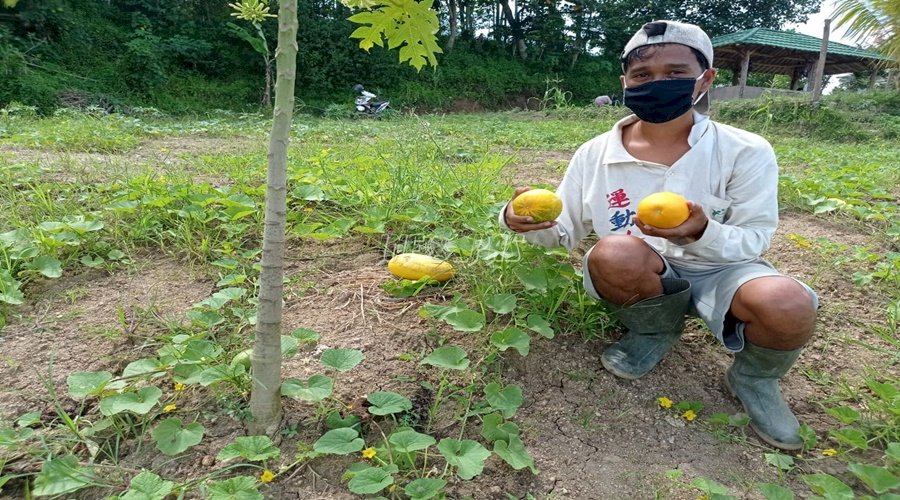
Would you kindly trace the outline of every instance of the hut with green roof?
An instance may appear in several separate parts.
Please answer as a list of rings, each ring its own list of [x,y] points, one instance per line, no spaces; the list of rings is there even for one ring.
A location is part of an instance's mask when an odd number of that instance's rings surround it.
[[[747,86],[747,77],[750,72],[791,76],[790,90],[774,91],[778,93],[795,93],[801,91],[799,85],[803,78],[812,76],[820,54],[822,39],[805,34],[779,31],[762,28],[753,28],[715,37],[711,40],[714,48],[714,67],[722,69],[731,69],[734,75],[730,87],[713,88],[711,97],[715,100],[757,97],[769,89]],[[846,73],[876,69],[891,59],[879,53],[840,43],[829,41],[824,67],[824,75]]]

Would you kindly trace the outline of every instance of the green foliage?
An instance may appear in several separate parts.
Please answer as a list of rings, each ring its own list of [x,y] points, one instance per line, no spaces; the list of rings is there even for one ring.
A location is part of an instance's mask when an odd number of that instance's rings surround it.
[[[530,246],[496,228],[495,216],[511,191],[499,181],[502,170],[518,149],[572,149],[617,119],[612,113],[566,109],[559,111],[453,116],[396,116],[385,122],[330,120],[303,117],[293,128],[300,140],[291,147],[288,242],[310,248],[350,241],[384,254],[418,250],[451,260],[458,273],[450,282],[424,289],[425,347],[396,355],[416,376],[389,386],[398,392],[372,392],[362,405],[338,399],[348,396],[341,382],[370,353],[352,349],[316,349],[329,376],[313,372],[284,382],[281,390],[312,423],[302,428],[328,430],[287,459],[271,442],[229,444],[218,458],[236,460],[226,469],[261,467],[269,472],[224,480],[217,474],[177,485],[147,474],[130,484],[135,495],[198,495],[215,498],[261,497],[259,485],[323,454],[351,456],[327,458],[348,463],[364,449],[365,464],[351,466],[345,477],[352,492],[439,499],[455,493],[450,477],[477,477],[492,454],[494,467],[537,470],[528,448],[539,438],[528,422],[512,422],[530,393],[502,378],[504,361],[528,355],[535,343],[574,333],[589,339],[610,327],[608,315],[583,295],[580,275],[567,254]],[[91,266],[106,271],[138,261],[145,252],[170,252],[194,264],[215,286],[177,322],[140,318],[142,339],[121,371],[64,373],[70,397],[83,402],[83,413],[49,423],[37,413],[0,428],[0,439],[45,461],[64,460],[75,449],[76,482],[58,482],[52,468],[39,483],[46,488],[83,488],[105,479],[123,443],[188,454],[212,407],[238,420],[246,418],[243,402],[250,380],[243,364],[231,361],[248,347],[255,297],[264,161],[260,152],[180,155],[176,166],[138,164],[129,153],[154,137],[214,137],[260,139],[265,116],[218,113],[186,123],[146,110],[132,117],[72,112],[41,119],[31,108],[14,106],[0,114],[3,144],[33,144],[46,151],[107,150],[118,152],[102,170],[91,163],[74,172],[70,163],[0,156],[0,285],[11,302],[27,300],[47,274],[75,274]],[[840,216],[873,229],[873,244],[860,249],[795,238],[851,267],[873,278],[860,284],[894,283],[875,266],[886,257],[874,238],[887,238],[894,212],[879,198],[896,178],[890,163],[895,148],[886,142],[820,144],[793,138],[773,138],[783,164],[782,201],[822,217]],[[821,460],[846,460],[847,469],[828,466],[833,478],[808,477],[810,488],[851,486],[872,495],[894,483],[897,471],[896,381],[880,374],[859,385],[833,384],[821,411],[835,421],[817,440],[839,449],[835,458],[819,457],[815,432],[804,430],[804,458],[768,453],[772,475],[802,478]],[[714,414],[695,419],[700,401],[673,402],[670,416],[738,443],[746,439],[747,415]],[[282,356],[308,356],[321,335],[300,327],[282,338]],[[691,477],[683,485],[721,499],[731,494],[726,486]],[[760,484],[754,494],[772,498],[790,498],[781,488]],[[77,134],[106,123],[109,131],[78,143]],[[306,285],[292,275],[286,285],[289,294],[303,294]],[[205,404],[197,417],[179,392]],[[109,490],[125,491],[128,478],[116,478]],[[458,428],[448,440],[438,431],[448,423]],[[888,100],[854,103],[859,106],[890,106]],[[299,424],[284,428],[283,436],[298,434]],[[793,482],[799,496],[808,494],[800,480]],[[897,336],[885,321],[885,339]],[[14,322],[19,308],[7,303]],[[418,386],[431,396],[423,404]],[[121,314],[123,336],[130,324]],[[417,307],[424,299],[406,299]],[[201,181],[215,175],[215,185]]]
[[[424,1],[405,0],[383,4],[370,10],[353,15],[348,20],[361,25],[349,36],[360,39],[359,47],[367,51],[376,45],[383,47],[385,39],[389,48],[399,48],[399,58],[401,63],[407,62],[418,70],[427,64],[437,67],[437,60],[435,54],[443,52],[437,44],[436,36],[439,26],[437,15],[431,8],[431,4]]]

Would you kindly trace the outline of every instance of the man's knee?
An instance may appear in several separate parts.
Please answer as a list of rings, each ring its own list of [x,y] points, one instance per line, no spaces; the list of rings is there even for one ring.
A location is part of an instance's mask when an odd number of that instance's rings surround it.
[[[793,333],[798,334],[811,333],[815,322],[816,314],[815,301],[806,288],[798,282],[788,277],[765,277],[749,281],[739,288],[733,309],[737,316],[746,316],[771,330],[784,330],[784,333]]]
[[[596,277],[613,275],[634,277],[644,273],[652,272],[658,274],[663,271],[663,261],[642,239],[632,236],[614,235],[605,237],[598,241],[592,250],[588,258],[588,264],[592,276]]]

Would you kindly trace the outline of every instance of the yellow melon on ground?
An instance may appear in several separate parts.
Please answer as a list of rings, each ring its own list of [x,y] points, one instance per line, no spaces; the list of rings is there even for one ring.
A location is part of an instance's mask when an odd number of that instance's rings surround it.
[[[426,276],[437,281],[448,281],[454,274],[454,269],[449,262],[426,255],[414,253],[402,253],[394,256],[388,263],[388,269],[395,277],[413,280],[418,280]]]

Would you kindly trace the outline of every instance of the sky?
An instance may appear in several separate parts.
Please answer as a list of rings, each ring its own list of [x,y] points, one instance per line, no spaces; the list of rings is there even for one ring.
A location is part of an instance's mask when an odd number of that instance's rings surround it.
[[[825,0],[819,12],[811,16],[807,22],[803,24],[788,25],[787,28],[793,28],[802,33],[820,38],[823,36],[824,20],[834,12],[835,9],[833,0]],[[855,46],[856,44],[850,39],[844,37],[845,29],[835,29],[834,26],[837,21],[833,19],[831,33],[828,39],[838,42]]]
[[[806,23],[789,25],[785,28],[792,28],[801,33],[821,38],[823,37],[824,23],[825,19],[832,15],[835,9],[833,0],[824,0],[819,12],[811,16]],[[836,20],[832,18],[831,28],[831,32],[829,36],[829,40],[853,46],[858,46],[853,40],[845,37],[845,31],[843,28],[835,29]],[[839,75],[834,75],[828,82],[822,92],[828,94],[840,83],[837,77]]]

